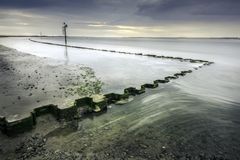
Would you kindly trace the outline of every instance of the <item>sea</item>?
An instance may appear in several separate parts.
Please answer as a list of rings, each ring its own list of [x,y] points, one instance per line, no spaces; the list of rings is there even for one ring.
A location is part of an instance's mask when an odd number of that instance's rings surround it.
[[[78,143],[81,143],[81,137],[87,137],[91,133],[93,136],[91,145],[100,144],[110,150],[114,148],[122,153],[126,148],[131,151],[133,156],[156,156],[160,150],[165,149],[172,154],[180,157],[189,155],[207,157],[222,157],[226,159],[240,159],[240,43],[240,39],[195,38],[123,38],[77,37],[68,37],[68,44],[70,45],[135,53],[152,54],[205,60],[214,62],[214,64],[193,71],[192,73],[166,84],[161,84],[157,89],[148,89],[144,94],[134,97],[129,103],[122,105],[112,105],[108,107],[108,111],[100,116],[84,120],[78,123],[79,127],[79,131],[66,135],[60,139],[58,135],[52,140],[55,147],[60,146],[64,147],[63,142],[70,143],[68,147],[74,146]],[[129,87],[135,87],[139,88],[141,84],[149,83],[182,70],[192,69],[198,65],[179,61],[115,53],[101,51],[62,47],[31,42],[28,37],[9,37],[5,38],[0,38],[0,44],[16,49],[22,52],[32,54],[41,57],[46,57],[60,61],[64,65],[70,65],[79,64],[93,68],[96,75],[104,84],[102,90],[103,93],[123,93],[123,89]],[[40,41],[64,44],[64,37],[31,37],[31,39]],[[135,145],[141,142],[143,145],[140,151],[136,151]],[[106,137],[98,132],[101,129],[107,132]],[[147,151],[142,153],[142,148]]]

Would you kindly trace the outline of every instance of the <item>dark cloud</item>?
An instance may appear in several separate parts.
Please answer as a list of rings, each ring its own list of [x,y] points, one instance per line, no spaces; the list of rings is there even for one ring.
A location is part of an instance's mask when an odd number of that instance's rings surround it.
[[[1,27],[0,34],[6,32],[19,34],[21,27],[24,33],[29,30],[34,34],[39,33],[40,30],[51,35],[54,34],[59,34],[59,25],[61,27],[63,21],[67,22],[75,35],[108,35],[111,31],[111,34],[121,35],[120,30],[124,36],[125,35],[131,32],[123,32],[126,31],[133,30],[132,28],[137,27],[141,36],[143,35],[155,36],[156,33],[163,34],[175,34],[178,36],[185,33],[188,35],[192,32],[199,36],[205,29],[206,35],[207,35],[212,24],[212,31],[220,34],[224,33],[232,35],[239,34],[240,16],[240,0],[0,0],[0,26]],[[19,29],[12,29],[15,27]]]
[[[0,8],[25,9],[37,8],[48,7],[76,7],[83,9],[81,8],[96,7],[97,5],[97,0],[0,0]]]
[[[48,0],[36,0],[38,1],[30,0],[10,0],[12,1],[8,0],[1,0],[0,3],[0,7],[3,8],[30,8],[41,7],[50,5],[52,4],[51,0],[49,3]]]
[[[155,19],[187,19],[191,20],[197,18],[208,18],[211,16],[231,16],[240,17],[240,0],[158,0],[156,1],[146,1],[138,5],[138,9],[137,14],[151,17]]]

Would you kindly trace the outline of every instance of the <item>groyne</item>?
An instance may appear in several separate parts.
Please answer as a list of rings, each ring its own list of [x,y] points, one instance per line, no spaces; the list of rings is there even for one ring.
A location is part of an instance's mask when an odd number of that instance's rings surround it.
[[[112,50],[104,49],[100,49],[87,47],[71,45],[66,45],[58,43],[54,43],[42,41],[40,41],[29,39],[31,41],[37,43],[45,44],[50,45],[66,47],[82,49],[91,50],[106,52],[117,53],[121,54],[125,54],[141,56],[157,58],[166,59],[177,60],[181,62],[199,63],[206,63],[206,65],[210,63],[210,64],[214,63],[206,60],[195,59],[185,58],[169,56],[159,55],[150,54],[138,53],[128,52]]]
[[[135,96],[144,93],[148,89],[152,89],[158,87],[159,84],[163,83],[167,83],[182,76],[184,76],[194,71],[192,70],[183,70],[185,71],[178,72],[172,75],[167,76],[163,79],[159,79],[155,80],[151,83],[144,84],[140,86],[140,90],[134,87],[129,87],[124,89],[123,94],[112,93],[101,95],[95,95],[88,97],[83,97],[75,100],[72,106],[66,108],[62,108],[59,106],[52,104],[35,108],[29,115],[24,118],[16,120],[10,121],[6,117],[0,116],[0,130],[5,134],[9,135],[9,136],[24,132],[29,130],[33,128],[37,123],[37,118],[45,114],[52,114],[58,121],[63,120],[70,121],[75,119],[84,118],[86,115],[107,110],[107,106],[111,104],[118,104],[119,101],[126,100],[131,96]],[[160,56],[151,54],[135,53],[114,51],[112,50],[98,49],[76,46],[72,46],[68,45],[67,47],[95,50],[107,52],[119,53],[126,54],[132,54],[140,56],[145,56],[157,58],[178,60],[182,62],[199,63],[201,64],[194,69],[196,70],[204,66],[208,66],[214,63],[205,60],[185,59],[180,57]],[[65,45],[46,42],[35,41],[30,39],[33,42],[41,43],[45,44],[61,46],[65,46]]]

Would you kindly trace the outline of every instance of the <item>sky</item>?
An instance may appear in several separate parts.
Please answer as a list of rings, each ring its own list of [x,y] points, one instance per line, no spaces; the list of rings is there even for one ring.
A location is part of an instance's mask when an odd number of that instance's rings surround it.
[[[240,37],[240,0],[0,0],[0,35],[38,35],[41,33],[44,35],[62,35],[62,23],[65,22],[68,24],[68,35],[75,36],[108,37]]]

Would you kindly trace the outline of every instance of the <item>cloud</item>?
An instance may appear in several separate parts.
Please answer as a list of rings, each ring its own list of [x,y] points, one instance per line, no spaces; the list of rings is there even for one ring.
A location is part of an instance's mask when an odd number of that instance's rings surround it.
[[[30,24],[28,23],[23,22],[19,22],[15,24],[23,26],[28,26]]]
[[[33,8],[38,7],[36,8],[50,5],[52,4],[51,0],[49,3],[47,0],[35,0],[37,1],[33,0],[10,0],[12,1],[8,0],[1,0],[1,2],[0,7],[3,8]]]
[[[239,31],[238,29],[240,25],[239,19],[240,15],[240,0],[0,0],[0,22],[2,27],[0,34],[10,33],[14,34],[18,32],[21,34],[26,32],[34,34],[38,34],[41,30],[44,34],[55,35],[61,34],[61,26],[63,21],[69,24],[69,31],[72,35],[97,36],[95,35],[104,36],[114,35],[121,36],[169,36],[196,35],[209,34],[209,28],[212,28],[211,33],[214,33],[222,35],[239,35]],[[208,26],[205,28],[200,26]]]
[[[238,0],[155,0],[153,1],[144,1],[138,5],[138,9],[137,14],[145,16],[148,16],[155,19],[165,19],[163,20],[172,19],[176,20],[181,19],[192,20],[197,18],[208,19],[209,17],[220,16],[233,16],[239,18],[240,14],[240,1]]]
[[[115,30],[122,30],[135,31],[144,32],[150,30],[153,32],[155,31],[160,32],[158,31],[163,31],[160,26],[151,27],[147,26],[138,26],[122,25],[111,25],[104,23],[106,24],[90,24],[87,26],[91,27],[95,27],[104,29]]]
[[[1,0],[0,8],[7,8],[24,9],[40,8],[47,7],[69,7],[69,6],[73,7],[77,7],[82,9],[84,8],[93,7],[93,6],[95,7],[98,1],[99,0]]]
[[[38,15],[31,13],[24,12],[16,10],[3,10],[5,11],[0,11],[0,18],[8,18],[12,17],[19,18],[46,18],[46,17]]]

